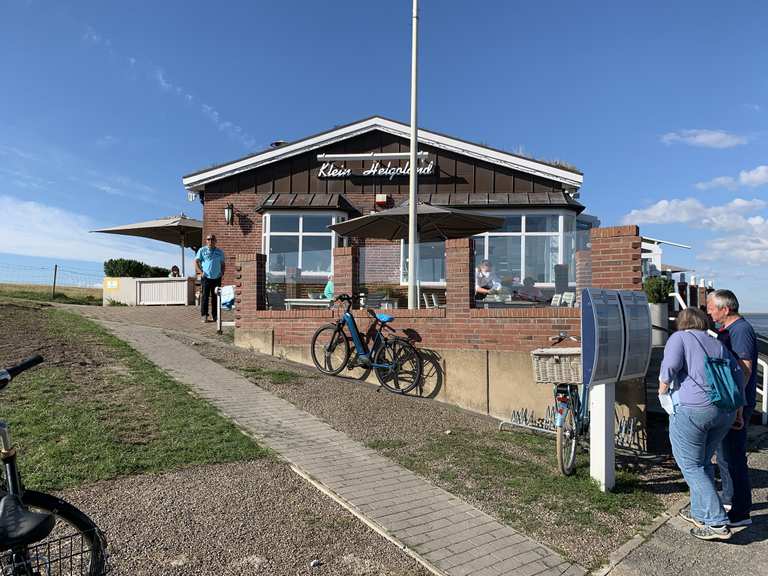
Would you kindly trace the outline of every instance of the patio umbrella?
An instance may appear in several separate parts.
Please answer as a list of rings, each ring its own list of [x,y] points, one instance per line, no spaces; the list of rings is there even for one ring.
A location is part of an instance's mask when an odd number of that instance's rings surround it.
[[[185,275],[184,248],[191,248],[196,251],[202,244],[202,234],[203,222],[190,218],[183,214],[176,216],[96,230],[91,232],[115,234],[133,236],[151,239],[181,246],[182,262],[181,260],[182,275]]]
[[[426,242],[449,239],[468,237],[501,228],[504,223],[504,219],[466,210],[444,207],[423,203],[417,203],[417,228],[419,241]],[[328,227],[340,235],[362,238],[375,238],[393,240],[408,238],[408,205],[401,206],[352,219]]]

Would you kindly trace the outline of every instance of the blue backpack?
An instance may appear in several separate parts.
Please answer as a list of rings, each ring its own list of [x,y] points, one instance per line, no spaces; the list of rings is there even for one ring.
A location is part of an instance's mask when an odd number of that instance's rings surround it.
[[[710,389],[709,395],[712,404],[726,411],[734,411],[744,405],[744,396],[734,376],[729,357],[723,358],[715,358],[710,356],[701,342],[695,335],[691,334],[704,353],[707,359],[705,363],[705,373]]]

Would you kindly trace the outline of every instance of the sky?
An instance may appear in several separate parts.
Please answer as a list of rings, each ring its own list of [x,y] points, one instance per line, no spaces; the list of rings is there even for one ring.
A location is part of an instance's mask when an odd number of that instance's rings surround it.
[[[90,234],[88,230],[179,213],[200,217],[200,204],[187,202],[180,176],[210,165],[238,158],[277,139],[294,140],[375,114],[409,122],[411,1],[329,0],[137,2],[0,0],[0,220],[4,232],[0,263],[71,260],[76,270],[111,257],[127,256],[166,266],[178,260],[178,248],[148,241]],[[697,274],[736,291],[746,311],[768,311],[768,82],[768,3],[757,0],[727,3],[705,0],[618,2],[420,0],[419,126],[507,150],[567,161],[585,172],[581,200],[604,225],[639,223],[643,235],[691,245],[692,250],[665,248],[665,261],[695,269]]]

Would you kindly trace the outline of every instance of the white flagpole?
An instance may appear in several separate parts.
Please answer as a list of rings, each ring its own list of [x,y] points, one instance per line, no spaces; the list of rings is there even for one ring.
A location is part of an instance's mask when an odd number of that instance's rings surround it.
[[[418,183],[417,166],[417,66],[418,40],[418,0],[413,0],[412,24],[411,101],[410,167],[409,208],[408,253],[408,308],[413,309],[419,307],[417,288],[417,245],[418,241],[417,232],[417,187]]]

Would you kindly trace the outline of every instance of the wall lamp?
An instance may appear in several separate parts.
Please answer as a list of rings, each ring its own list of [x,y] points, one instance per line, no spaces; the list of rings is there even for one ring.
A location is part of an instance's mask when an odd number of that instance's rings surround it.
[[[224,213],[226,224],[231,226],[234,221],[235,209],[233,203],[228,203],[224,209]]]

